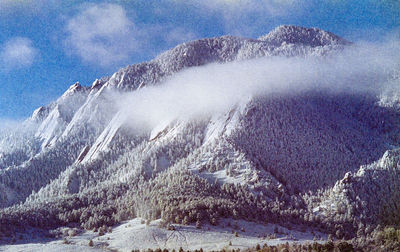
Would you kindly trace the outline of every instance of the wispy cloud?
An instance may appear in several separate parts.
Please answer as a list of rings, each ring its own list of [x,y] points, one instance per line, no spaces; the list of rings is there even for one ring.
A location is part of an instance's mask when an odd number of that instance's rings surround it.
[[[275,94],[284,95],[290,95],[312,90],[336,93],[369,93],[378,94],[394,87],[398,93],[399,78],[395,82],[391,82],[392,74],[399,68],[400,46],[397,40],[382,44],[361,44],[347,48],[343,52],[323,57],[292,58],[280,57],[253,59],[253,60],[223,64],[212,64],[200,67],[190,68],[175,75],[161,85],[148,87],[121,96],[117,95],[116,100],[123,114],[127,116],[129,124],[135,129],[146,128],[153,128],[160,124],[164,125],[176,119],[195,118],[226,112],[233,106],[250,97]]]
[[[207,16],[221,21],[222,26],[224,33],[229,34],[247,36],[253,36],[261,28],[268,30],[272,28],[277,24],[271,25],[271,23],[275,23],[279,20],[289,17],[299,17],[310,4],[304,0],[204,0],[200,1],[192,0],[174,0],[176,3],[184,5],[203,16]]]
[[[380,1],[370,0],[326,0],[322,1],[310,0],[204,0],[200,1],[192,0],[171,0],[200,15],[220,22],[219,25],[225,34],[248,36],[252,37],[261,35],[265,32],[281,24],[293,24],[307,26],[313,26],[332,30],[336,32],[343,31],[347,32],[355,28],[359,29],[365,27],[369,29],[374,27],[383,28],[386,26],[391,27],[398,27],[400,23],[400,4],[398,0],[384,0]]]
[[[22,121],[23,120],[18,120],[7,118],[1,118],[0,116],[0,136],[5,132],[8,130],[17,128],[21,125]]]
[[[0,10],[8,10],[14,8],[21,8],[23,7],[32,5],[34,1],[32,0],[2,0],[0,6]]]
[[[163,37],[164,37],[165,41],[168,45],[174,45],[193,40],[199,37],[198,36],[194,31],[185,30],[184,28],[180,27],[174,27],[166,30],[165,27],[163,29],[165,33]]]
[[[22,13],[25,14],[29,13],[33,14],[36,14],[43,11],[49,10],[57,6],[59,6],[62,1],[60,0],[1,0],[0,3],[0,15],[5,14],[16,13],[17,11],[20,15],[22,11]]]
[[[68,21],[66,27],[67,35],[66,44],[69,52],[80,57],[85,62],[106,67],[126,61],[133,53],[139,50],[140,46],[139,41],[136,39],[140,32],[135,25],[128,17],[125,11],[121,6],[113,4],[99,4],[95,5],[90,5]]]
[[[27,38],[21,37],[16,37],[7,41],[3,46],[0,54],[1,58],[2,68],[7,71],[20,68],[27,67],[31,66],[35,59],[38,54],[38,49],[34,48],[31,40]]]
[[[204,0],[202,1],[193,1],[208,8],[224,12],[227,16],[234,14],[246,12],[262,12],[266,15],[271,16],[277,16],[288,15],[292,9],[298,5],[301,0]]]

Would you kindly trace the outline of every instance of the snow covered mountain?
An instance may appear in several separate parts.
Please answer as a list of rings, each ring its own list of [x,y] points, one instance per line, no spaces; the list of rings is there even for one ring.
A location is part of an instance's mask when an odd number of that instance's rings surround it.
[[[400,178],[398,164],[399,153],[397,149],[400,132],[400,112],[394,102],[388,103],[385,95],[365,92],[327,92],[323,90],[307,90],[289,94],[277,92],[266,95],[253,94],[245,97],[225,111],[207,114],[197,118],[173,118],[140,130],[131,127],[132,121],[139,120],[129,114],[138,107],[122,107],[117,100],[125,94],[134,94],[162,86],[183,71],[211,64],[219,65],[265,58],[318,58],[322,60],[355,45],[331,33],[319,29],[290,26],[280,26],[258,40],[227,36],[203,39],[182,44],[160,55],[151,61],[126,67],[111,76],[95,80],[91,87],[84,87],[75,82],[58,100],[47,106],[38,108],[20,128],[0,138],[0,231],[9,233],[26,225],[49,229],[64,225],[77,224],[86,229],[103,228],[137,217],[152,219],[162,218],[166,222],[201,225],[206,222],[217,224],[220,218],[228,217],[265,222],[311,226],[340,237],[353,237],[359,232],[371,232],[378,224],[399,223],[398,210]]]

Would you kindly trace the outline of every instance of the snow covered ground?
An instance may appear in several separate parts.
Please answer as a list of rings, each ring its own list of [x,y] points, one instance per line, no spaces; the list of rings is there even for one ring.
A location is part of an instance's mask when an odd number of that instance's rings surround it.
[[[4,245],[0,246],[0,251],[108,251],[131,251],[135,249],[159,248],[178,249],[181,247],[186,250],[193,250],[203,248],[204,251],[228,248],[232,249],[253,247],[257,244],[264,245],[262,244],[274,245],[287,242],[292,243],[302,243],[313,242],[314,236],[320,237],[318,242],[322,242],[327,237],[319,232],[314,235],[311,232],[303,232],[292,230],[273,224],[263,225],[250,222],[230,220],[228,219],[221,221],[218,226],[204,225],[201,229],[197,229],[194,225],[185,226],[181,225],[174,225],[175,230],[169,230],[159,227],[160,221],[153,221],[148,225],[144,224],[142,220],[137,218],[124,223],[115,227],[112,232],[101,236],[91,231],[87,231],[72,237],[67,237],[54,240],[33,238],[19,240],[15,245]],[[93,240],[93,247],[89,246],[89,240]]]

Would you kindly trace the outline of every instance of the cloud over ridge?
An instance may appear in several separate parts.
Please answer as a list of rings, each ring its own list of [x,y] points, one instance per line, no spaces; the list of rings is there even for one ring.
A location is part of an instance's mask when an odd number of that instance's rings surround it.
[[[128,121],[134,127],[154,127],[161,123],[165,124],[177,119],[186,118],[190,119],[225,112],[237,104],[251,97],[274,94],[283,95],[297,94],[313,90],[322,92],[359,94],[366,93],[378,95],[383,91],[399,85],[399,78],[393,82],[393,75],[396,71],[400,71],[400,64],[398,60],[400,56],[400,44],[396,42],[379,45],[361,44],[350,46],[342,52],[325,56],[295,57],[291,58],[281,57],[270,57],[223,64],[212,64],[188,69],[171,77],[159,86],[151,86],[120,96],[116,98],[122,113],[128,115]],[[397,86],[396,91],[400,90]]]

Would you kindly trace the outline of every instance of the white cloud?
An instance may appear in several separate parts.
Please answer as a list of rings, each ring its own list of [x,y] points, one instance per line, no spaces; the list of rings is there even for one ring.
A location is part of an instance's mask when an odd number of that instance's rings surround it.
[[[174,46],[180,43],[192,40],[198,37],[194,32],[168,24],[154,24],[134,23],[128,15],[122,6],[115,4],[91,4],[84,7],[78,14],[68,21],[66,26],[67,36],[65,43],[67,51],[70,54],[79,56],[84,62],[91,64],[99,65],[103,67],[118,66],[122,64],[130,64],[134,63],[132,57],[137,54],[141,57],[146,56],[143,52],[150,54],[155,48],[161,44],[169,46]]]
[[[38,53],[37,49],[34,48],[30,39],[22,37],[16,37],[9,40],[4,44],[0,56],[1,54],[2,67],[6,70],[10,70],[18,68],[28,67],[32,65]]]
[[[95,64],[102,66],[110,66],[121,63],[127,60],[133,53],[138,51],[139,47],[139,43],[136,37],[140,36],[140,32],[137,28],[134,23],[129,20],[125,11],[121,6],[114,4],[97,4],[95,5],[90,5],[84,9],[77,15],[68,21],[66,28],[67,34],[66,44],[71,53],[79,56],[85,62]]]

